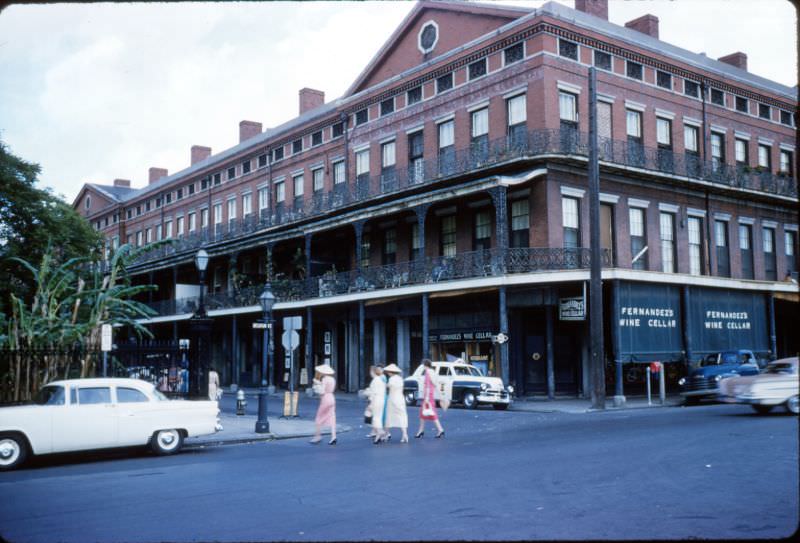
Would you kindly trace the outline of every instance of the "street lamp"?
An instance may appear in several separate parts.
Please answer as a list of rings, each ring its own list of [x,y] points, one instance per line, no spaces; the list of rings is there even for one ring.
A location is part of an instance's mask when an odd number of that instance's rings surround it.
[[[258,415],[255,428],[255,433],[269,433],[269,424],[267,416],[267,379],[268,361],[270,341],[270,334],[272,326],[272,309],[276,301],[276,299],[270,288],[268,283],[259,298],[259,300],[263,313],[264,330],[263,339],[261,379],[261,386],[259,392]]]
[[[208,263],[209,257],[207,253],[204,249],[200,249],[195,256],[195,264],[199,274],[199,284],[200,288],[199,301],[199,307],[196,313],[196,317],[205,317],[204,297],[205,275]]]

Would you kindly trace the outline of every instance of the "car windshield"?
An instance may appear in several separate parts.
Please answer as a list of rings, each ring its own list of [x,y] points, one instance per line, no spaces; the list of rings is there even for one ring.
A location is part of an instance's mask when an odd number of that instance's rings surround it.
[[[787,374],[791,375],[797,373],[797,366],[793,365],[790,363],[777,363],[775,364],[770,364],[765,371],[765,373],[776,374]]]
[[[154,387],[151,392],[156,399],[160,401],[167,401],[170,399],[169,398],[156,388]]]
[[[453,371],[455,375],[464,376],[473,376],[478,377],[481,375],[478,370],[469,366],[454,366]]]
[[[39,405],[64,405],[65,401],[65,396],[64,387],[59,385],[53,385],[51,386],[46,386],[41,389],[35,397],[34,402]]]
[[[714,353],[709,355],[702,361],[701,366],[726,365],[733,365],[746,362],[745,355],[734,352],[725,352],[721,353]]]

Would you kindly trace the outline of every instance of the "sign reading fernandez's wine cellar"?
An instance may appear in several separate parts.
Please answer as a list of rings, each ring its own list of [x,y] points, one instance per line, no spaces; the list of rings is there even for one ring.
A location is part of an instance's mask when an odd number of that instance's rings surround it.
[[[761,352],[769,350],[768,339],[766,302],[763,294],[697,287],[690,287],[690,295],[689,312],[693,330],[693,351],[700,355],[724,350],[739,349],[748,349]]]
[[[620,347],[620,357],[625,362],[670,361],[682,359],[682,334],[680,290],[675,286],[664,285],[626,283],[622,282],[619,286],[619,307],[614,324],[619,327]]]

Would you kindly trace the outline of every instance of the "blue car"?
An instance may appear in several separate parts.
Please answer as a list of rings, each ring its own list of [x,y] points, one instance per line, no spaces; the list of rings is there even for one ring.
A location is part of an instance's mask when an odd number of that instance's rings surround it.
[[[751,350],[737,350],[735,351],[726,351],[710,354],[703,359],[698,367],[690,371],[687,377],[681,378],[678,382],[681,389],[681,395],[687,405],[696,404],[701,398],[713,398],[718,394],[720,381],[727,377],[742,375],[755,375],[760,372],[759,361]]]

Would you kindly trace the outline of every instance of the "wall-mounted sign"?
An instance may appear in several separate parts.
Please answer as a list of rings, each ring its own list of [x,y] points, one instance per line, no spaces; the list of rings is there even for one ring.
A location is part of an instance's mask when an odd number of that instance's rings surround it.
[[[683,348],[680,288],[668,285],[646,284],[619,282],[619,307],[613,323],[618,327],[620,358],[626,362],[645,362],[681,360],[683,355]]]
[[[763,293],[756,293],[697,287],[690,287],[689,313],[692,330],[692,349],[697,356],[713,352],[731,349],[749,349],[757,352],[769,350],[766,303]]]
[[[581,321],[586,319],[586,312],[585,301],[583,297],[572,297],[568,298],[559,298],[559,320],[566,321]]]
[[[457,331],[453,332],[448,332],[434,333],[429,335],[429,341],[434,342],[453,342],[476,341],[493,341],[495,335],[490,331],[480,331],[476,332],[470,331]]]

